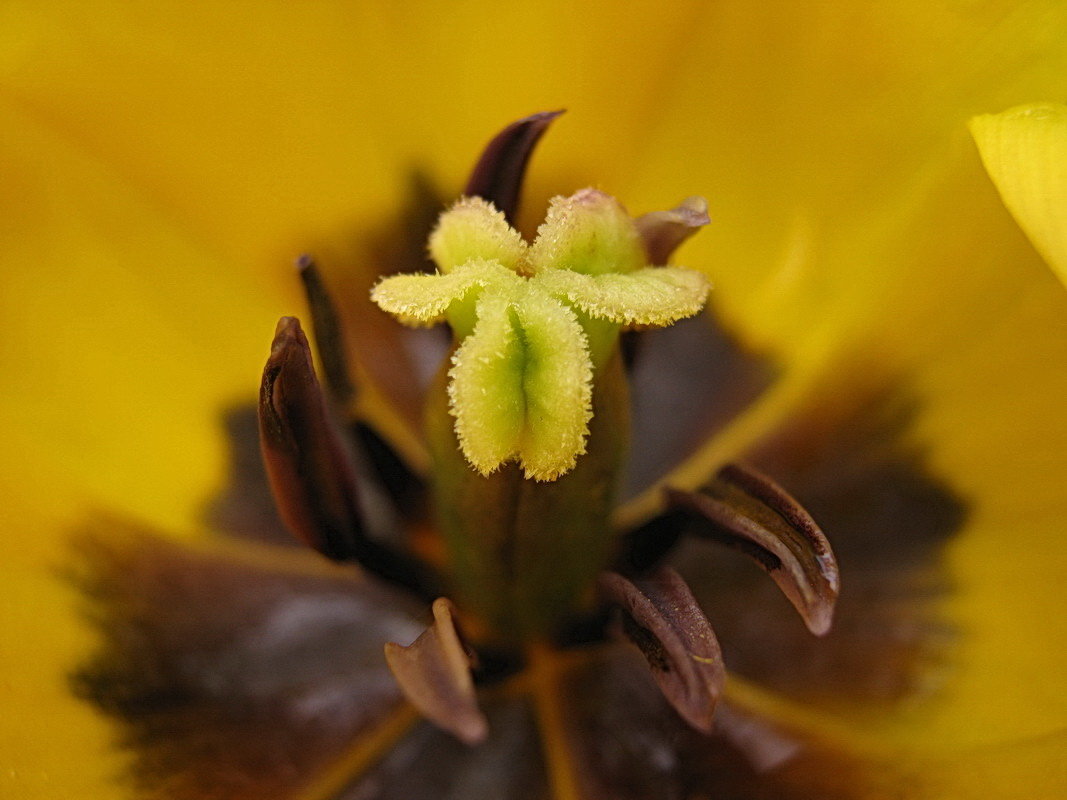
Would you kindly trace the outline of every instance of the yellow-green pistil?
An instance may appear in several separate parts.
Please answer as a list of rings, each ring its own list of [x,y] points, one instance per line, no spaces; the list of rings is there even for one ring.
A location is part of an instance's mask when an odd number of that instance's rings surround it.
[[[624,327],[660,327],[701,311],[708,292],[707,280],[699,273],[679,267],[649,266],[638,228],[618,202],[606,194],[587,188],[568,198],[555,198],[533,244],[527,244],[488,201],[465,197],[443,214],[428,246],[439,274],[393,276],[380,281],[371,295],[379,306],[411,325],[449,321],[458,345],[428,409],[428,431],[434,453],[438,506],[449,543],[459,591],[495,627],[543,628],[574,605],[607,556],[607,518],[626,443],[626,387],[616,352],[619,331]],[[453,424],[442,422],[445,407]]]

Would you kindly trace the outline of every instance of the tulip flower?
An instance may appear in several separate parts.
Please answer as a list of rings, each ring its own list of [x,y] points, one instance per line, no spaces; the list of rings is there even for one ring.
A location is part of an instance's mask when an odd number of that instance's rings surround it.
[[[1058,3],[787,4],[715,3],[502,7],[473,1],[394,8],[381,4],[6,4],[0,12],[4,344],[0,418],[8,457],[0,471],[8,533],[0,672],[0,793],[17,797],[555,797],[1050,797],[1067,792],[1062,598],[1067,322],[1063,277],[1065,12]],[[538,224],[565,216],[553,195],[587,200],[621,231],[609,270],[585,270],[537,245]],[[534,110],[568,107],[538,146],[520,136],[471,177],[470,166],[494,131]],[[484,520],[510,504],[504,487],[534,499],[520,520],[534,535],[486,542]],[[478,207],[500,222],[498,237],[429,238]],[[590,479],[590,463],[616,481],[611,503],[565,488]],[[484,430],[479,404],[523,410]],[[410,331],[371,301],[390,311],[442,327]],[[646,274],[658,306],[631,291]],[[406,295],[401,276],[437,281]],[[544,356],[540,373],[516,350]]]

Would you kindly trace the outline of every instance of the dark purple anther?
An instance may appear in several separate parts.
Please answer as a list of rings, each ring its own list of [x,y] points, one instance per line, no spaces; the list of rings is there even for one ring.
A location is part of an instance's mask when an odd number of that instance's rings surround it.
[[[551,122],[564,111],[558,110],[538,113],[517,121],[508,126],[488,143],[473,170],[464,191],[465,196],[478,196],[493,203],[497,209],[503,212],[509,223],[514,224],[519,202],[519,197],[527,165],[534,148]]]

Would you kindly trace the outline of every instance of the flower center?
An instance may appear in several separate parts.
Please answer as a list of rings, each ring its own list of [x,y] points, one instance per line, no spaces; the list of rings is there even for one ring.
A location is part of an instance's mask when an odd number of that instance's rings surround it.
[[[354,560],[376,576],[432,602],[434,622],[414,642],[387,646],[385,657],[402,690],[427,717],[469,742],[479,741],[488,731],[477,701],[477,687],[525,664],[535,674],[553,647],[604,639],[608,619],[623,617],[616,629],[637,644],[670,704],[694,727],[707,732],[725,674],[717,639],[683,578],[662,562],[681,535],[703,536],[746,552],[771,574],[814,634],[828,630],[838,590],[837,565],[826,539],[810,516],[770,478],[742,465],[726,465],[700,483],[671,486],[659,515],[629,530],[613,526],[610,515],[629,443],[629,370],[619,349],[620,331],[668,325],[702,310],[709,287],[702,274],[665,264],[676,246],[708,221],[704,201],[692,197],[674,209],[631,219],[615,199],[590,189],[553,201],[534,242],[528,244],[509,223],[528,152],[554,114],[541,114],[514,123],[488,145],[461,200],[442,215],[428,245],[438,272],[385,277],[371,291],[376,304],[409,325],[450,324],[453,350],[426,394],[423,438],[432,459],[427,472],[437,524],[432,536],[420,536],[421,513],[389,488],[388,471],[364,440],[340,426],[312,368],[310,348],[295,318],[282,318],[264,374],[259,409],[261,446],[276,503],[290,529],[333,560]],[[330,394],[337,405],[350,402],[355,386],[346,378],[339,320],[311,262],[301,265]]]
[[[443,214],[428,244],[439,273],[391,276],[376,285],[371,296],[379,306],[411,325],[449,322],[454,334],[454,352],[427,400],[427,430],[433,455],[436,508],[448,546],[457,595],[466,610],[474,610],[492,639],[526,638],[546,633],[583,605],[590,586],[608,558],[612,544],[608,519],[627,445],[629,393],[616,349],[623,328],[663,326],[701,311],[709,288],[702,274],[681,267],[651,266],[640,229],[614,198],[589,188],[566,198],[555,198],[533,244],[528,244],[492,204],[479,198],[464,198]]]

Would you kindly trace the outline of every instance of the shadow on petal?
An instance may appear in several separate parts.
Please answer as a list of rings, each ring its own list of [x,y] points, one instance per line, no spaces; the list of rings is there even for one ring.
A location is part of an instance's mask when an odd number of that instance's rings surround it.
[[[686,725],[657,690],[636,652],[616,648],[607,650],[572,671],[562,690],[568,707],[567,742],[574,755],[573,763],[580,765],[582,797],[617,800],[686,800],[727,797],[742,800],[783,800],[818,797],[827,800],[880,797],[875,788],[884,780],[877,765],[754,717],[726,705],[718,710],[716,730],[705,736]]]
[[[229,408],[222,416],[222,422],[229,447],[229,477],[222,491],[208,500],[203,510],[204,521],[211,528],[239,538],[278,545],[303,546],[286,527],[278,514],[270,489],[260,449],[257,410],[254,402]]]
[[[319,252],[323,279],[335,301],[348,345],[348,354],[357,378],[374,387],[415,431],[421,427],[423,393],[448,349],[449,337],[443,328],[407,330],[370,301],[370,288],[381,277],[399,273],[430,272],[433,268],[425,249],[430,233],[446,203],[446,196],[423,171],[413,169],[403,206],[371,226],[360,224],[348,238],[348,246],[323,246]]]
[[[404,738],[375,766],[345,791],[337,795],[335,800],[472,800],[476,798],[491,798],[495,800],[543,800],[549,796],[540,745],[532,711],[521,698],[512,697],[487,705],[486,714],[492,735],[481,745],[470,747],[428,722],[423,722]]]
[[[634,497],[690,455],[770,386],[776,376],[776,368],[769,360],[747,350],[725,330],[710,310],[691,318],[682,320],[670,327],[637,333],[631,343],[636,348],[631,375],[632,432],[631,454],[621,496],[624,500]]]
[[[420,629],[406,600],[369,582],[352,569],[332,566],[315,554],[259,546],[191,547],[115,524],[85,534],[68,572],[86,596],[88,616],[103,636],[101,649],[71,677],[74,691],[120,723],[120,742],[133,752],[132,779],[146,796],[174,798],[283,798],[293,796],[318,772],[382,722],[401,700],[380,653],[386,640],[412,638]]]

